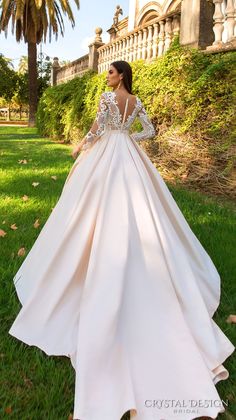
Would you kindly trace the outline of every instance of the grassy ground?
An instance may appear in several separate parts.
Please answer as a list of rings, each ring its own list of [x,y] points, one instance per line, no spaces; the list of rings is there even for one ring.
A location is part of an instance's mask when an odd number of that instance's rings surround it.
[[[0,204],[0,226],[7,234],[0,238],[1,247],[0,324],[1,331],[0,342],[0,419],[29,420],[66,420],[72,411],[74,395],[74,371],[67,357],[49,357],[36,347],[26,345],[7,333],[20,308],[13,283],[13,277],[25,257],[16,255],[19,249],[25,247],[26,253],[29,251],[59,197],[66,177],[74,161],[71,156],[71,148],[63,144],[55,143],[38,137],[34,129],[10,127],[0,127],[0,155],[1,159],[0,180],[1,199]],[[236,340],[236,326],[226,323],[227,316],[235,311],[235,287],[236,269],[233,259],[236,247],[236,239],[234,229],[236,222],[235,205],[231,202],[225,202],[196,193],[168,186],[191,227],[213,260],[222,278],[222,294],[220,307],[214,317],[215,320],[232,342]],[[234,384],[236,383],[236,363],[234,355],[223,364],[231,371],[229,379],[216,385],[222,399],[229,403],[225,415],[219,415],[219,418],[231,420],[236,418],[236,392]],[[33,225],[37,219],[40,224],[37,229]],[[21,200],[24,195],[29,196],[27,201]],[[15,223],[18,230],[9,228]],[[32,186],[32,182],[39,182],[37,187]],[[25,158],[26,164],[18,163]],[[57,176],[56,180],[50,176]]]

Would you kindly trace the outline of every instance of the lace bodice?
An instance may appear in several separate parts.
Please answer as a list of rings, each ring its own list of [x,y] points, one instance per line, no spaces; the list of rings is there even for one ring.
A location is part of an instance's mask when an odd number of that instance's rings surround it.
[[[96,117],[93,124],[91,128],[84,138],[85,142],[82,148],[83,150],[89,147],[103,135],[107,129],[119,129],[128,130],[134,121],[137,116],[142,125],[143,129],[140,133],[136,132],[131,134],[132,139],[138,142],[145,139],[151,138],[155,136],[155,130],[153,125],[150,120],[142,103],[140,99],[136,96],[136,102],[131,113],[126,118],[127,105],[123,115],[122,115],[117,102],[116,94],[113,90],[108,92],[105,92],[101,95],[98,109]],[[129,103],[127,101],[126,105]]]

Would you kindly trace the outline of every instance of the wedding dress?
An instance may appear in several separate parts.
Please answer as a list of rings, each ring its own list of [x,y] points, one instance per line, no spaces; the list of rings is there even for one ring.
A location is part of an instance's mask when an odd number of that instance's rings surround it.
[[[70,170],[58,201],[28,254],[14,277],[14,283],[22,307],[9,331],[11,335],[29,345],[37,346],[48,355],[63,355],[69,357],[75,372],[75,393],[73,418],[83,420],[118,420],[130,409],[131,420],[188,420],[203,416],[215,417],[225,409],[215,386],[218,381],[228,379],[229,373],[222,363],[236,349],[212,318],[220,302],[220,277],[211,259],[190,228],[161,176],[139,144],[143,139],[152,138],[156,133],[139,98],[133,106],[127,99],[124,111],[114,91],[102,94],[95,122],[85,138],[86,144]],[[129,134],[129,128],[137,116],[141,122],[144,130],[139,133]]]

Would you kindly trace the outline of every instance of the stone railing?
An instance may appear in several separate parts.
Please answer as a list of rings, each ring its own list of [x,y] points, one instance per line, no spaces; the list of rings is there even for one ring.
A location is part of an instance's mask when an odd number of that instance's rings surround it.
[[[87,70],[88,72],[89,62],[89,54],[86,54],[78,59],[62,67],[60,67],[58,60],[58,58],[54,58],[53,67],[53,79],[52,83],[53,85],[63,83],[77,76],[81,75],[82,76]]]
[[[180,44],[202,49],[207,53],[213,53],[231,49],[236,49],[236,0],[204,0],[204,7],[199,7],[203,0],[181,0],[181,8],[166,14],[160,16],[133,30],[121,36],[114,36],[109,43],[103,44],[101,36],[102,32],[102,28],[96,28],[94,41],[89,46],[89,53],[68,65],[60,67],[57,57],[54,59],[52,70],[52,85],[61,83],[83,74],[90,69],[100,73],[107,71],[112,61],[121,60],[125,60],[131,62],[141,59],[149,61],[163,55],[169,48],[173,39],[176,35],[180,35]]]
[[[105,45],[98,48],[98,52],[99,56],[98,61],[98,72],[100,73],[108,69],[111,62],[117,60],[125,60],[131,62],[140,59],[150,60],[160,56],[168,49],[174,36],[178,35],[180,31],[180,11],[176,12],[173,12],[155,19],[144,26],[142,26],[122,37],[120,37]]]
[[[214,6],[215,4],[215,9],[213,17],[213,22],[214,40],[213,45],[208,47],[207,49],[234,47],[236,46],[236,4],[235,0],[226,0],[226,2],[223,0],[213,0]]]

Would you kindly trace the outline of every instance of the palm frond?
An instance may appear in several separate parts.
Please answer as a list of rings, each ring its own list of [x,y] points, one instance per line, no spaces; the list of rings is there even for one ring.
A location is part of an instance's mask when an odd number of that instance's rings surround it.
[[[62,13],[68,17],[73,27],[75,26],[75,19],[70,5],[69,0],[1,0],[0,21],[0,32],[4,30],[6,37],[10,20],[11,22],[11,27],[13,34],[15,31],[16,39],[18,42],[24,37],[25,42],[35,42],[39,43],[43,40],[46,41],[47,34],[49,33],[49,42],[53,33],[56,39],[57,39],[59,31],[62,36],[64,35],[64,22]],[[79,10],[80,4],[79,0],[73,0]]]

